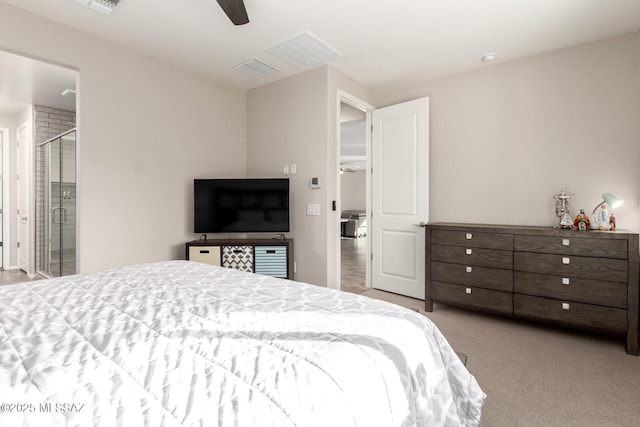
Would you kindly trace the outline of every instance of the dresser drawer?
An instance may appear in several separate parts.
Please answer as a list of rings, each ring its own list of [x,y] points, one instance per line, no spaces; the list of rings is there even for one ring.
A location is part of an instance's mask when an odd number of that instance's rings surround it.
[[[452,284],[433,281],[431,288],[431,299],[435,302],[497,314],[508,316],[513,316],[513,294],[509,293],[473,287],[468,287]]]
[[[627,305],[627,283],[613,282],[575,277],[568,277],[515,271],[514,276],[514,292],[528,295],[559,299],[570,301],[594,304],[625,309]]]
[[[627,330],[627,311],[622,309],[559,300],[546,298],[514,294],[514,315],[520,318],[548,323],[557,324],[564,326],[594,331],[624,335]]]
[[[513,292],[513,274],[512,270],[473,266],[469,266],[461,264],[457,264],[437,262],[431,262],[431,280],[442,282],[446,282],[460,285],[464,285],[496,290],[507,292]]]
[[[521,271],[539,273],[553,273],[565,277],[579,277],[610,281],[623,282],[627,283],[627,273],[628,263],[624,260],[575,256],[569,256],[520,252],[514,252],[514,270]]]
[[[473,266],[479,266],[509,269],[513,268],[513,251],[486,249],[480,249],[467,247],[438,245],[431,246],[431,260],[436,261],[455,263]]]
[[[431,238],[432,244],[436,244],[460,246],[479,248],[509,250],[513,250],[513,235],[509,234],[478,232],[471,230],[467,231],[431,230]]]
[[[542,236],[534,236],[514,235],[514,250],[519,251],[554,254],[575,255],[581,255],[585,256],[623,259],[627,259],[627,240],[617,239],[590,238],[578,237]]]

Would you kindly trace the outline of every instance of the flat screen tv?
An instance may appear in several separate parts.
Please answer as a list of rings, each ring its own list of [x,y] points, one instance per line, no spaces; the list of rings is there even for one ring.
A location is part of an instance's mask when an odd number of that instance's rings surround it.
[[[289,178],[242,178],[238,179],[194,179],[194,233],[246,233],[261,232],[282,233],[290,231],[289,208]]]

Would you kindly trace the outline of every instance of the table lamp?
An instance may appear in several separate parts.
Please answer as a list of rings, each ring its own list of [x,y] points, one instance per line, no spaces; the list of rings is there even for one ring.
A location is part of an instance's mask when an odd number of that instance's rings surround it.
[[[596,218],[601,229],[603,226],[608,229],[607,223],[610,221],[608,215],[604,215],[608,218],[600,218],[600,215],[597,214],[597,210],[600,208],[604,209],[605,205],[609,205],[610,209],[616,209],[624,203],[624,200],[619,198],[611,193],[604,193],[602,196],[603,201],[594,208],[592,212],[592,218]]]

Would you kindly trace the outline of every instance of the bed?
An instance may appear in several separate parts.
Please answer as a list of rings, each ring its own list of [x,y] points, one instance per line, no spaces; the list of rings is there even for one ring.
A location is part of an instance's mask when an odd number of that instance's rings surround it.
[[[186,261],[173,261],[132,266],[105,271],[0,287],[0,425],[49,426],[301,426],[479,426],[485,394],[432,322],[419,313],[385,302],[327,288]]]

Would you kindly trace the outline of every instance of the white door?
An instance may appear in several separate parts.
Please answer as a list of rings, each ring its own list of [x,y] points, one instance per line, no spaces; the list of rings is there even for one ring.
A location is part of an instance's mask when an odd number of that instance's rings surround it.
[[[28,144],[28,127],[24,125],[17,129],[17,170],[18,192],[17,202],[18,224],[18,268],[26,272],[29,272],[29,201],[28,199],[29,191]]]
[[[370,239],[372,252],[371,267],[371,282],[373,288],[421,299],[425,298],[425,225],[428,221],[429,177],[429,98],[419,99],[373,111],[372,150],[372,218]]]
[[[3,261],[4,259],[3,249],[4,243],[3,237],[4,223],[3,215],[4,213],[3,208],[4,208],[3,204],[4,200],[3,189],[4,185],[3,181],[4,177],[4,161],[3,157],[4,151],[4,146],[3,133],[0,129],[0,267],[4,267]]]

